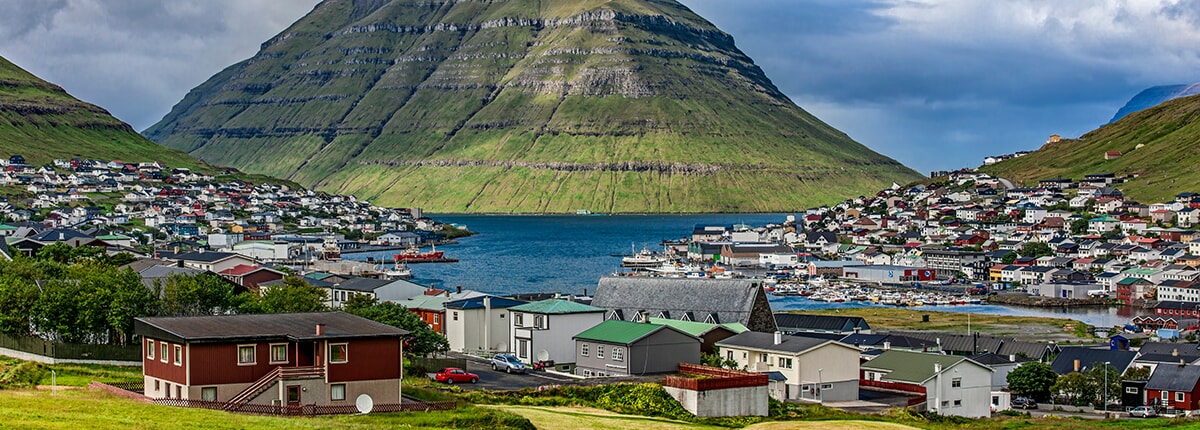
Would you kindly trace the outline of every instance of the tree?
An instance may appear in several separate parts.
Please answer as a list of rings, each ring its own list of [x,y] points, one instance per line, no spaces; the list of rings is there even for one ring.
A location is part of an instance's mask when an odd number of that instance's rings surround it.
[[[162,299],[159,315],[170,316],[194,316],[227,314],[237,311],[247,297],[236,293],[235,286],[218,275],[209,272],[192,275],[172,274],[165,279],[155,280],[155,290]]]
[[[445,351],[449,349],[448,342],[445,337],[434,331],[415,313],[411,312],[403,306],[390,302],[379,302],[376,298],[366,295],[355,295],[346,301],[342,310],[349,313],[406,330],[410,332],[405,344],[405,353],[410,356],[425,356],[432,353]]]
[[[701,353],[701,364],[714,367],[718,367],[737,370],[739,367],[737,361],[731,358],[722,358],[719,349],[712,353]]]
[[[1040,257],[1053,255],[1053,251],[1048,244],[1040,242],[1028,242],[1019,250],[1019,254],[1024,257]]]
[[[28,336],[32,334],[32,328],[31,311],[38,298],[39,293],[36,285],[29,279],[7,273],[0,277],[0,309],[4,310],[0,314],[0,333],[21,336]]]
[[[1073,372],[1059,377],[1057,381],[1051,388],[1053,392],[1061,394],[1064,398],[1064,402],[1076,406],[1083,406],[1091,404],[1097,401],[1097,393],[1100,387],[1095,382],[1089,375],[1078,372]]]
[[[1073,220],[1070,225],[1070,230],[1071,234],[1076,235],[1081,235],[1087,232],[1088,224],[1088,220],[1084,218]]]
[[[1001,262],[1006,265],[1012,264],[1018,257],[1017,253],[1013,252],[1009,252],[1002,257]]]
[[[1011,391],[1020,395],[1027,396],[1039,401],[1046,401],[1049,397],[1050,389],[1057,381],[1058,375],[1049,365],[1038,362],[1027,362],[1010,372],[1006,380]]]
[[[1123,374],[1121,379],[1126,380],[1148,380],[1151,375],[1150,368],[1146,367],[1131,367]]]
[[[1105,394],[1107,393],[1107,401],[1112,404],[1114,396],[1119,399],[1121,394],[1121,376],[1117,368],[1111,365],[1107,365],[1103,362],[1094,362],[1087,373],[1095,385],[1097,391],[1095,396],[1101,406],[1106,399]],[[1106,392],[1104,387],[1106,381],[1109,386]]]
[[[244,293],[249,295],[241,305],[241,312],[246,313],[277,313],[300,312],[316,312],[328,310],[326,303],[326,290],[309,285],[301,276],[289,274],[284,277],[281,284],[265,289],[260,296],[255,296],[251,293]]]

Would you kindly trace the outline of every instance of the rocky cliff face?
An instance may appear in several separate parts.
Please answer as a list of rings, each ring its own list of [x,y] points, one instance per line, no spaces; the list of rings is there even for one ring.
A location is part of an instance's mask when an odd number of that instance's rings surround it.
[[[226,69],[189,93],[162,121],[144,132],[152,139],[210,161],[392,204],[455,212],[570,212],[583,207],[595,211],[670,212],[789,210],[834,201],[919,177],[914,171],[873,152],[794,105],[734,43],[732,38],[678,3],[667,0],[358,1],[329,0],[264,44],[256,56]]]

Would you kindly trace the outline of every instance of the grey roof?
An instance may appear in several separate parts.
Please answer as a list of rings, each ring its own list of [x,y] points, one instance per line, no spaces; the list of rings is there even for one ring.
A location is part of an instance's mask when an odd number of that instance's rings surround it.
[[[1000,337],[984,335],[973,335],[931,332],[897,332],[906,336],[932,341],[936,344],[940,342],[941,349],[947,353],[972,355],[988,352],[1004,355],[1022,355],[1029,358],[1040,360],[1052,352],[1053,347],[1046,343],[1023,341],[1010,337]]]
[[[812,337],[796,336],[782,336],[779,344],[774,343],[775,334],[750,331],[742,333],[717,341],[716,346],[726,346],[791,353],[800,353],[827,343],[840,343],[831,340]]]
[[[856,330],[869,330],[870,328],[866,320],[862,317],[850,316],[811,315],[788,313],[775,313],[774,318],[780,330],[809,331],[855,332]]]
[[[235,253],[219,252],[211,252],[193,252],[178,254],[173,257],[174,259],[181,260],[204,262],[215,262],[230,257],[239,255]]]
[[[936,346],[935,342],[918,338],[896,334],[850,334],[839,340],[844,343],[856,346],[870,346],[882,348],[886,341],[893,348],[922,349]]]
[[[1147,342],[1140,347],[1138,351],[1142,356],[1153,355],[1163,355],[1175,357],[1172,361],[1177,362],[1179,358],[1183,358],[1190,362],[1196,359],[1200,358],[1200,345],[1192,343],[1154,342]]]
[[[629,318],[636,318],[642,310],[652,316],[664,311],[671,315],[682,316],[690,312],[695,321],[723,323],[740,322],[752,331],[774,332],[777,328],[769,303],[758,281],[746,280],[630,277],[602,277],[599,283],[591,305],[616,311]],[[716,321],[708,321],[710,314]]]
[[[1176,391],[1184,391],[1189,392],[1193,391],[1200,380],[1200,366],[1184,365],[1185,366],[1164,364],[1156,367],[1150,379],[1147,381],[1146,388],[1150,389]]]
[[[336,285],[335,288],[343,290],[348,290],[368,292],[373,292],[380,287],[391,283],[394,281],[369,278],[355,277],[344,281]]]
[[[151,317],[135,318],[135,332],[146,337],[183,342],[232,342],[250,340],[285,339],[289,340],[368,337],[397,337],[408,335],[408,331],[343,312],[318,312],[313,313],[255,314],[189,317]],[[324,335],[316,336],[315,331],[317,324],[324,324]]]
[[[138,272],[142,279],[142,283],[148,288],[153,288],[156,280],[164,279],[174,274],[186,276],[191,276],[210,272],[203,270],[173,266],[159,265],[153,265]]]
[[[1092,367],[1094,363],[1100,363],[1109,362],[1119,373],[1123,373],[1138,354],[1137,352],[1122,350],[1096,349],[1084,347],[1065,347],[1051,364],[1052,369],[1058,374],[1063,375],[1075,372],[1075,361],[1079,360],[1079,371],[1086,371]]]

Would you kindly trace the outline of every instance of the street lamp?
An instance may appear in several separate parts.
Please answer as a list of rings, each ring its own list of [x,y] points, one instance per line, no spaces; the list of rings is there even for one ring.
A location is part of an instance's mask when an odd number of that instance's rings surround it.
[[[817,390],[819,398],[818,403],[823,404],[823,394],[822,390],[823,380],[822,371],[823,373],[823,368],[819,368],[818,371],[819,380]]]
[[[1105,415],[1107,418],[1107,409],[1108,405],[1107,401],[1108,387],[1109,389],[1107,376],[1108,374],[1108,369],[1112,362],[1104,361],[1105,366],[1104,371],[1104,395],[1103,400],[1104,404],[1103,406]]]

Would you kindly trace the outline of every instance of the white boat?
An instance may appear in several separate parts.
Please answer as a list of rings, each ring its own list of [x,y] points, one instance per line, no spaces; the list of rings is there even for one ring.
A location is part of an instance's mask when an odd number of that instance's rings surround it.
[[[621,266],[628,268],[655,268],[662,267],[669,260],[652,252],[645,248],[643,250],[631,256],[623,257]]]
[[[382,265],[379,266],[380,276],[381,279],[389,280],[406,279],[412,279],[413,277],[412,271],[405,265],[397,261],[393,266],[389,267]]]

